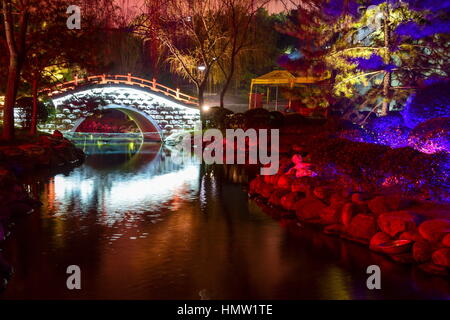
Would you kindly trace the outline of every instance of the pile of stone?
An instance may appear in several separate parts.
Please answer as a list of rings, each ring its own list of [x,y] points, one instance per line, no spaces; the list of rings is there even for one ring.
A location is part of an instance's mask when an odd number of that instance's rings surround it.
[[[40,169],[55,169],[68,166],[74,166],[82,163],[85,157],[84,152],[76,147],[60,133],[56,131],[53,135],[41,135],[36,142],[31,144],[25,144],[14,146],[0,146],[0,241],[4,240],[9,233],[8,229],[12,222],[13,218],[31,213],[42,204],[36,199],[31,198],[18,177],[23,176]]]
[[[24,144],[16,146],[0,146],[0,165],[5,168],[9,169],[18,174],[25,172],[29,172],[43,168],[55,168],[67,165],[75,165],[83,161],[85,156],[82,150],[77,148],[67,139],[63,137],[57,130],[53,135],[43,135],[38,138],[37,142],[29,144]]]
[[[280,215],[286,218],[295,218],[303,222],[319,225],[325,233],[361,243],[367,246],[372,250],[388,255],[397,261],[404,263],[418,264],[423,271],[447,277],[450,273],[450,212],[445,205],[428,203],[426,209],[419,200],[410,199],[398,194],[368,194],[341,187],[332,182],[312,176],[306,176],[298,177],[289,170],[283,170],[283,164],[278,174],[270,176],[258,176],[251,181],[249,187],[249,193],[251,197],[256,197],[261,201],[275,208],[282,209]]]

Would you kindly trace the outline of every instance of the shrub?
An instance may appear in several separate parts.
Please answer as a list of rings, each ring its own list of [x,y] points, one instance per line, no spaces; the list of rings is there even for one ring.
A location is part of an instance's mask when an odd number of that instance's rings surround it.
[[[413,128],[425,121],[435,118],[448,116],[450,105],[450,80],[445,80],[443,81],[434,83],[418,91],[415,96],[411,96],[402,112],[405,122],[408,127]]]
[[[442,117],[428,120],[420,124],[412,130],[409,136],[408,141],[410,146],[422,152],[431,154],[443,151],[450,152],[450,117]]]
[[[402,115],[398,112],[392,112],[388,114],[390,115],[379,117],[374,117],[370,118],[368,122],[364,126],[370,133],[372,137],[372,142],[379,144],[387,145],[395,148],[407,146],[408,144],[407,140],[410,129],[405,126],[404,121]]]
[[[246,127],[249,128],[253,128],[257,129],[260,128],[270,128],[271,124],[271,114],[268,110],[261,108],[257,108],[255,109],[251,109],[247,111],[244,113],[246,118]]]
[[[322,177],[326,176],[341,184],[357,186],[360,190],[374,191],[384,186],[388,181],[390,186],[394,185],[400,190],[407,192],[415,191],[430,194],[440,199],[444,198],[450,186],[449,177],[449,153],[428,154],[422,153],[409,147],[394,149],[387,146],[349,141],[345,139],[325,137],[309,137],[305,147],[312,162],[315,166],[314,170]]]
[[[242,113],[234,113],[236,114],[229,115],[226,117],[225,124],[227,128],[234,129],[240,129],[238,128],[245,129],[246,127],[246,118],[244,114]]]
[[[206,112],[204,112],[203,117],[205,121],[206,125],[206,128],[225,128],[226,124],[226,120],[227,116],[231,115],[234,113],[230,110],[225,108],[217,107],[212,107]]]
[[[283,125],[285,121],[285,119],[284,115],[280,112],[276,111],[272,111],[271,113],[270,111],[270,126],[273,128],[281,128]]]

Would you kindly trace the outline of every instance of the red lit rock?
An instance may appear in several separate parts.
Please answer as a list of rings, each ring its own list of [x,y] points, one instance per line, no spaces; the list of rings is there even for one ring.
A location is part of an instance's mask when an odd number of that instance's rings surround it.
[[[374,214],[379,214],[391,211],[397,211],[405,209],[411,205],[411,200],[405,199],[399,195],[386,195],[384,196],[378,196],[368,201],[368,206],[371,212],[376,213]]]
[[[308,220],[320,218],[320,213],[327,207],[324,203],[317,199],[312,197],[307,197],[307,198],[300,200],[294,205],[294,209],[298,218],[304,220]]]
[[[446,235],[445,235],[442,240],[442,244],[446,247],[450,247],[450,233]]]
[[[432,255],[432,260],[436,265],[441,266],[448,268],[450,268],[450,248],[443,248],[436,250]]]
[[[323,186],[319,186],[314,188],[313,193],[318,199],[326,200],[330,198],[331,194],[331,192],[330,188]]]
[[[387,234],[383,232],[377,232],[370,240],[370,245],[369,243],[370,249],[371,249],[375,251],[379,251],[381,250],[377,247],[381,244],[392,240],[392,238]]]
[[[426,263],[422,264],[418,267],[421,269],[425,272],[431,274],[437,275],[440,276],[448,276],[449,274],[448,270],[445,267],[439,266],[431,262]]]
[[[341,215],[344,204],[345,203],[334,203],[336,204],[332,204],[324,209],[320,214],[320,218],[323,223],[328,225],[331,224],[336,224],[340,222],[341,220]]]
[[[416,230],[412,230],[410,231],[406,231],[400,234],[399,239],[404,240],[410,240],[415,242],[424,240],[420,235],[418,231]]]
[[[278,178],[277,183],[278,188],[286,189],[290,189],[291,187],[291,185],[295,177],[291,175],[282,175]]]
[[[290,192],[282,197],[281,201],[281,205],[284,209],[289,210],[293,210],[295,203],[304,197],[304,195],[303,193],[295,192]]]
[[[434,220],[429,220],[422,223],[419,227],[419,232],[423,238],[432,242],[439,242],[446,234],[450,233],[450,220],[444,219],[432,219]]]
[[[272,175],[266,175],[262,176],[264,180],[265,183],[270,184],[275,184],[275,186],[277,182],[280,175],[278,174],[274,174]]]
[[[352,202],[358,204],[362,204],[366,202],[367,198],[368,197],[364,194],[360,193],[353,193],[351,197]]]
[[[370,211],[375,214],[379,214],[391,211],[387,204],[385,200],[385,196],[378,196],[368,201],[368,206]]]
[[[330,235],[339,235],[344,231],[344,227],[340,224],[332,224],[334,225],[329,225],[324,228],[324,233]]]
[[[269,184],[271,183],[272,175],[265,175],[263,176],[264,182]]]
[[[269,184],[266,183],[261,186],[261,195],[265,198],[270,198],[274,189],[274,187],[270,184]]]
[[[291,191],[294,192],[299,192],[308,193],[311,191],[312,187],[310,183],[305,179],[301,178],[294,180],[291,185]]]
[[[357,214],[356,205],[352,203],[347,203],[343,206],[341,218],[341,223],[346,227],[350,226],[351,218],[352,220],[353,216]]]
[[[416,228],[419,219],[414,213],[407,211],[397,211],[395,212],[390,212],[381,214],[378,218],[378,224],[382,231],[388,234],[393,237],[402,233],[406,231],[413,230]]]
[[[358,214],[352,219],[348,228],[347,229],[348,234],[353,238],[368,241],[378,232],[378,227],[375,216],[363,214]]]
[[[260,193],[261,187],[262,186],[264,185],[264,177],[262,176],[258,176],[252,180],[249,185],[249,193],[251,194],[255,194]]]
[[[268,202],[273,205],[278,206],[280,206],[282,197],[288,193],[289,193],[289,190],[275,190],[271,195],[269,198]]]
[[[413,254],[414,260],[420,263],[426,262],[431,260],[431,258],[433,251],[431,244],[426,241],[419,241],[413,244]]]
[[[333,193],[330,198],[329,201],[330,201],[330,205],[344,205],[347,201],[348,203],[348,198],[343,197],[340,193]]]

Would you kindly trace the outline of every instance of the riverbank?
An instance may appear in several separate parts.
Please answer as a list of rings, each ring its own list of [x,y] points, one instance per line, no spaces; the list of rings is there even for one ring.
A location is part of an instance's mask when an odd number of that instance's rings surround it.
[[[280,159],[281,168],[278,174],[270,176],[258,176],[249,182],[249,194],[260,205],[267,209],[277,217],[297,219],[301,223],[316,225],[326,234],[342,238],[359,243],[376,252],[387,255],[398,263],[417,264],[419,268],[428,273],[446,277],[450,275],[450,205],[445,202],[433,201],[406,196],[388,189],[384,190],[362,191],[338,183],[332,179],[328,180],[314,172],[314,166],[299,162],[299,155],[295,155],[291,158],[285,156]]]
[[[9,228],[14,218],[29,214],[41,205],[37,199],[33,199],[24,188],[20,179],[40,170],[48,170],[57,171],[69,167],[77,166],[84,161],[85,156],[82,150],[75,147],[75,145],[63,137],[58,131],[51,135],[42,135],[28,140],[26,144],[23,139],[9,143],[1,143],[0,149],[0,241],[4,240],[9,234]]]

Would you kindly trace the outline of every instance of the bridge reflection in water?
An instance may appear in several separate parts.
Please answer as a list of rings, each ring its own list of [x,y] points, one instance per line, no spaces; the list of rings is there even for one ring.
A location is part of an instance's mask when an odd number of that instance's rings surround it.
[[[177,201],[189,199],[198,192],[199,167],[194,160],[179,164],[172,159],[169,151],[164,149],[161,144],[143,142],[138,134],[101,134],[77,133],[72,139],[88,155],[82,168],[77,168],[69,175],[58,175],[50,180],[48,191],[55,194],[49,196],[59,207],[54,210],[67,213],[68,208],[76,212],[86,212],[93,209],[101,214],[101,220],[109,224],[122,219],[131,212],[137,216],[145,212],[157,211],[163,208],[171,210],[177,208]]]

